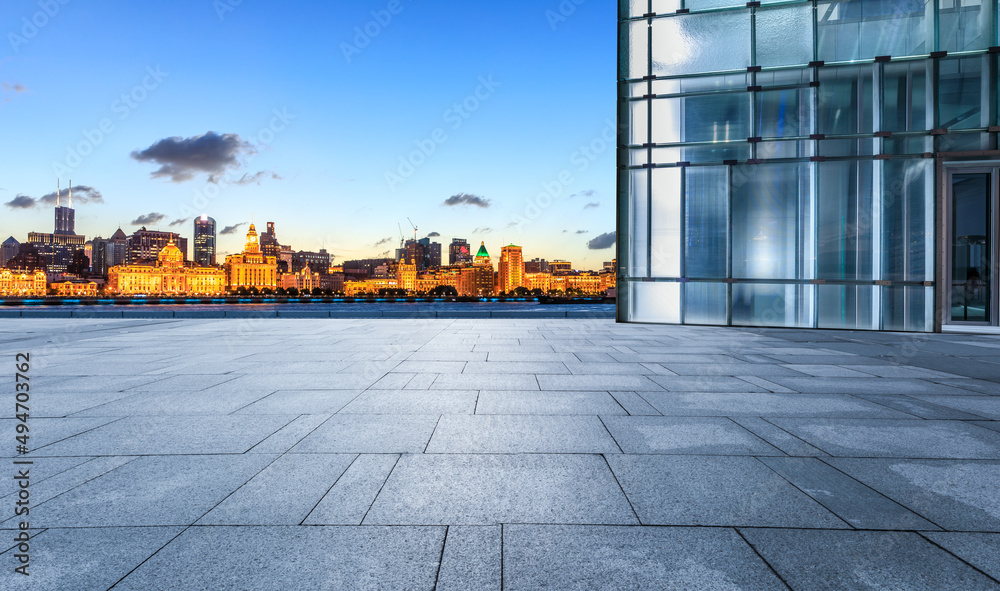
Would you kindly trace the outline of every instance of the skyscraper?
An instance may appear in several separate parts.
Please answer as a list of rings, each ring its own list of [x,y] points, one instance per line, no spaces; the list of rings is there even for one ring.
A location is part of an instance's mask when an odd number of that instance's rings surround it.
[[[147,230],[144,226],[127,238],[126,257],[126,264],[131,265],[142,263],[151,264],[158,260],[159,251],[172,242],[180,251],[185,261],[187,260],[187,240],[176,233]]]
[[[464,264],[472,263],[472,255],[470,246],[466,239],[454,238],[449,246],[449,265]]]
[[[1000,240],[1000,110],[998,1],[956,1],[683,2],[619,1],[619,142],[618,317],[620,321],[906,331],[970,330],[1000,332],[1000,288],[994,268]]]
[[[5,266],[9,260],[15,257],[19,253],[20,243],[15,238],[11,236],[0,245],[0,267]]]
[[[498,267],[499,277],[498,290],[509,294],[519,287],[525,287],[525,274],[523,256],[521,247],[512,244],[501,248],[501,259]]]
[[[70,186],[68,190],[68,206],[61,206],[61,191],[57,180],[57,203],[55,209],[55,223],[54,234],[59,235],[75,235],[75,211],[72,206],[72,185],[70,180]]]
[[[216,222],[213,218],[203,215],[194,220],[194,261],[200,266],[216,266]]]

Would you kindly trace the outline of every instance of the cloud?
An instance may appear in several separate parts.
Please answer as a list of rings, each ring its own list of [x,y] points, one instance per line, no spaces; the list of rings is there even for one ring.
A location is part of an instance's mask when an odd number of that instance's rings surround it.
[[[579,196],[586,197],[593,197],[598,192],[595,190],[586,190],[578,193],[573,194],[568,198],[574,198]]]
[[[152,162],[160,165],[159,169],[150,174],[153,178],[168,177],[172,182],[179,183],[192,179],[198,173],[208,173],[210,182],[218,182],[219,176],[228,171],[239,168],[240,164],[239,157],[256,153],[256,148],[237,134],[220,134],[210,131],[202,135],[188,138],[172,137],[160,140],[143,150],[132,151],[131,157],[138,162]]]
[[[169,226],[172,227],[178,226],[182,225],[190,220],[190,218],[186,218],[182,219],[177,219],[171,222],[170,222]]]
[[[6,206],[13,209],[28,209],[32,208],[37,204],[34,198],[24,195],[18,195],[12,200],[5,203]]]
[[[593,239],[587,242],[588,249],[595,250],[601,250],[613,247],[616,243],[616,232],[609,232],[600,235]]]
[[[72,187],[74,205],[78,204],[97,203],[104,203],[103,196],[100,191],[90,186],[78,185]],[[38,200],[40,204],[53,205],[57,202],[56,192],[52,192],[43,196]],[[60,193],[64,204],[68,201],[69,189],[63,189]]]
[[[585,210],[599,207],[601,203],[595,202],[589,202],[582,208]]]
[[[466,193],[461,193],[452,196],[445,200],[442,205],[447,206],[472,205],[482,208],[487,208],[491,206],[491,201],[483,197]]]
[[[136,219],[131,222],[132,225],[141,226],[156,224],[166,218],[166,215],[161,213],[151,212],[153,213],[138,216]]]
[[[277,180],[284,180],[281,176],[276,173],[268,171],[260,171],[252,175],[246,172],[240,179],[231,182],[234,184],[243,186],[253,184],[260,185],[260,179],[267,177]]]
[[[27,91],[27,88],[23,85],[19,83],[10,84],[6,83],[0,84],[5,92],[13,92],[19,94]]]
[[[377,248],[378,247],[393,242],[393,238],[391,237],[387,237],[376,242],[373,246]]]
[[[435,237],[440,237],[441,235],[440,233],[436,232],[432,232],[427,235],[428,238]]]
[[[575,233],[579,235],[580,234],[585,234],[589,232],[590,231],[584,230],[577,230]]]
[[[239,228],[248,224],[248,222],[242,222],[230,226],[226,226],[220,233],[222,235],[228,235],[235,234]]]
[[[488,227],[478,227],[472,230],[473,235],[474,234],[485,234],[493,232],[492,228]]]

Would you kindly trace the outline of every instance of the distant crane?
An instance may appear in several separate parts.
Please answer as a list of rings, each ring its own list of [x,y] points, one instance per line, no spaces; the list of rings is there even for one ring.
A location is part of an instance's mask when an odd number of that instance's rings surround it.
[[[417,226],[413,224],[412,220],[409,219],[411,218],[407,218],[409,223],[410,223],[413,228],[414,232],[414,241],[418,240],[417,239],[417,234],[418,230]]]
[[[399,231],[401,240],[400,243],[400,248],[403,248],[405,245],[405,238],[401,229],[401,225],[402,224],[398,223],[397,224]]]

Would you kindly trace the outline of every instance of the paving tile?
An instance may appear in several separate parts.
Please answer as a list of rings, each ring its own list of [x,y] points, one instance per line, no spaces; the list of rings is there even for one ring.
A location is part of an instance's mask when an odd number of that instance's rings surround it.
[[[8,591],[23,590],[40,590],[63,591],[74,589],[108,589],[182,531],[181,527],[117,527],[111,528],[66,529],[51,528],[37,535],[30,544],[30,556],[29,577],[15,573],[13,551],[0,555],[5,567],[0,572],[0,587]]]
[[[505,414],[538,415],[604,415],[627,414],[621,405],[607,392],[578,392],[556,391],[537,392],[525,391],[493,391],[485,390],[480,392],[476,410],[477,415]]]
[[[897,589],[932,591],[943,589],[997,589],[997,584],[914,533],[896,532],[819,531],[765,529],[747,529],[741,531],[748,541],[793,589],[806,589],[838,591],[844,589]]]
[[[236,376],[228,375],[197,375],[186,374],[182,375],[173,375],[161,376],[158,380],[145,384],[129,387],[129,391],[141,390],[147,392],[199,392],[208,388],[218,386],[235,379]]]
[[[471,346],[464,349],[454,351],[429,349],[425,348],[411,353],[407,358],[406,362],[418,362],[422,361],[431,362],[444,362],[451,363],[471,361],[486,361],[488,352],[471,352]]]
[[[646,376],[600,375],[537,375],[537,380],[542,390],[593,391],[658,391],[664,389]]]
[[[739,455],[783,455],[782,452],[727,418],[708,418],[653,416],[623,417],[605,416],[603,421],[624,453],[631,454]]]
[[[329,419],[331,415],[325,414],[299,416],[277,431],[250,449],[247,453],[263,453],[280,454],[286,452],[325,421]]]
[[[967,391],[957,388],[946,386],[921,379],[885,378],[872,377],[868,378],[828,377],[810,377],[798,378],[777,376],[770,379],[774,382],[798,392],[815,394],[823,393],[870,394],[943,394],[966,395]]]
[[[628,414],[633,416],[660,415],[659,411],[650,405],[647,400],[638,393],[634,392],[609,392],[625,410]]]
[[[364,524],[418,524],[485,525],[521,523],[636,524],[636,517],[602,456],[573,454],[457,455],[421,454],[402,457],[366,517]]]
[[[936,530],[940,528],[828,465],[816,458],[774,457],[761,457],[760,461],[779,474],[815,500],[857,529],[906,530]]]
[[[960,531],[1000,532],[1000,497],[995,492],[1000,489],[1000,462],[923,460],[827,458],[826,462],[930,521],[947,530]]]
[[[932,378],[931,381],[945,385],[983,394],[996,395],[1000,395],[1000,382],[968,378],[954,379],[942,379]]]
[[[919,399],[934,404],[968,413],[973,418],[980,418],[1000,420],[1000,396],[941,396],[913,395]]]
[[[430,389],[434,382],[440,374],[416,374],[407,384],[404,389],[407,390],[425,390]]]
[[[198,521],[198,525],[299,525],[349,466],[356,456],[345,454],[286,454],[273,462],[210,511]]]
[[[290,422],[292,417],[268,415],[256,416],[127,417],[105,426],[37,450],[38,456],[86,455],[90,456],[101,455],[197,454],[243,453]]]
[[[399,415],[387,420],[385,415],[338,414],[333,416],[304,438],[289,451],[293,453],[422,453],[427,445],[438,421],[440,415]]]
[[[501,566],[502,560],[501,551],[502,543],[500,526],[452,526],[448,528],[441,565],[436,587],[436,591],[462,591],[473,589],[480,591],[501,591]]]
[[[417,374],[409,373],[387,373],[369,388],[371,390],[392,390],[397,391],[403,389],[413,378]]]
[[[464,374],[440,374],[431,386],[431,389],[444,390],[539,390],[539,385],[534,375],[508,374]]]
[[[257,401],[242,407],[235,413],[239,415],[268,415],[333,414],[337,412],[359,395],[363,391],[357,390],[280,390],[258,399]]]
[[[633,375],[656,374],[658,372],[649,368],[642,364],[638,363],[629,363],[608,362],[604,363],[568,363],[564,365],[571,373],[577,375]]]
[[[504,588],[512,591],[543,589],[713,589],[726,590],[749,589],[761,590],[786,588],[768,567],[734,531],[725,529],[606,526],[591,527],[548,525],[509,525],[504,528]]]
[[[682,392],[765,392],[765,389],[735,377],[725,376],[661,376],[655,375],[648,378],[659,384],[669,391]]]
[[[825,364],[816,364],[812,365],[798,364],[785,364],[781,367],[814,377],[846,377],[863,378],[873,374],[855,369],[850,369],[839,365]],[[867,367],[870,366],[852,366],[856,368]]]
[[[1000,432],[1000,421],[973,421],[970,423],[993,431]]]
[[[274,460],[274,456],[249,455],[149,456],[138,458],[66,492],[31,509],[32,521],[47,527],[144,526],[190,525]]]
[[[413,360],[412,354],[406,361],[402,361],[391,370],[392,372],[427,373],[461,373],[466,365],[466,361]]]
[[[471,414],[475,411],[478,392],[474,390],[457,391],[441,390],[369,390],[356,397],[352,402],[339,411],[342,414],[354,413],[361,414]]]
[[[913,418],[913,416],[844,394],[773,394],[765,392],[754,393],[648,392],[642,396],[657,410],[667,416],[706,416],[813,417],[901,418]]]
[[[522,361],[488,361],[486,362],[468,362],[465,366],[463,374],[503,374],[507,375],[518,374],[570,374],[565,364],[557,362],[534,361],[536,362]]]
[[[794,527],[817,528],[845,528],[849,526],[753,457],[736,457],[642,455],[609,455],[607,459],[643,525],[691,525]]]
[[[778,418],[770,420],[776,425],[834,456],[858,457],[939,458],[968,459],[1000,459],[1000,434],[960,421],[895,420],[891,419],[809,419]]]
[[[264,397],[262,392],[244,392],[238,391],[224,392],[215,390],[208,394],[196,391],[136,391],[125,397],[79,412],[74,416],[151,416],[174,415],[218,415],[231,413]]]
[[[574,363],[580,360],[574,353],[534,352],[522,351],[519,349],[507,351],[489,351],[487,361],[492,362],[553,362]]]
[[[597,416],[538,416],[516,415],[443,415],[427,448],[427,453],[460,453],[465,454],[490,453],[620,453],[619,449]]]
[[[29,417],[29,428],[28,451],[34,455],[41,454],[46,447],[60,441],[68,440],[120,420],[118,417],[42,418]],[[0,418],[0,433],[10,434],[10,443],[14,443],[15,426],[19,421],[14,418]],[[9,445],[4,451],[8,455],[13,455],[17,452],[13,445]]]
[[[276,589],[318,589],[397,590],[432,589],[438,569],[445,529],[441,527],[197,527],[189,529],[127,577],[115,589],[135,590],[164,589],[209,589],[251,591],[270,591]]]
[[[992,577],[1000,580],[1000,534],[937,532],[924,532],[923,535],[946,550]]]
[[[356,458],[350,466],[335,482],[302,522],[309,525],[360,525],[399,458],[398,454],[362,454]]]
[[[910,396],[890,395],[859,394],[854,396],[860,399],[866,400],[886,408],[897,410],[912,417],[935,420],[973,420],[981,417],[954,409],[950,407],[930,403]]]

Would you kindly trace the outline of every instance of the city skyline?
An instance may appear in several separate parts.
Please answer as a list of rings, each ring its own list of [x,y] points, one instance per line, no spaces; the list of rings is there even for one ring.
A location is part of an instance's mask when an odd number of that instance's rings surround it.
[[[50,16],[35,1],[14,1],[0,26],[9,34],[0,51],[0,106],[14,143],[4,149],[5,177],[0,190],[0,234],[21,240],[29,232],[49,231],[54,183],[73,180],[78,232],[89,237],[142,227],[167,231],[186,229],[197,215],[208,214],[219,222],[218,256],[238,252],[250,217],[275,220],[302,250],[326,249],[342,260],[379,256],[396,245],[399,225],[410,236],[409,217],[427,236],[435,233],[497,244],[534,242],[540,251],[596,269],[613,254],[613,233],[592,250],[587,243],[614,230],[614,96],[600,72],[612,71],[615,40],[612,5],[512,2],[503,7],[469,6],[461,16],[444,7],[397,1],[360,2],[340,7],[310,2],[308,9],[186,0],[164,8],[146,4],[112,8],[61,2]],[[64,51],[79,25],[115,33]],[[425,39],[431,23],[448,26],[455,34]],[[474,31],[460,25],[470,19],[480,24]]]

